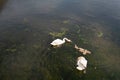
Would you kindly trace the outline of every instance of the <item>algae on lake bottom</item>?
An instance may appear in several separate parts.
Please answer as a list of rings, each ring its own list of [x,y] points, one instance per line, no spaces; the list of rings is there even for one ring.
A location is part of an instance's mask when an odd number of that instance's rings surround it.
[[[97,35],[98,37],[102,37],[103,36],[103,32],[98,32]]]
[[[61,32],[50,32],[49,34],[53,37],[63,37],[66,33],[66,32],[69,30],[65,28],[61,28]]]
[[[64,20],[63,23],[65,24],[67,24],[71,21],[67,20]]]

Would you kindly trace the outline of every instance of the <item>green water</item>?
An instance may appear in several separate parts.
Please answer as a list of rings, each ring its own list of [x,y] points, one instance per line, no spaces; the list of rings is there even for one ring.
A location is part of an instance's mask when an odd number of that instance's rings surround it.
[[[119,33],[120,27],[120,10],[119,12],[120,6],[120,0],[111,1],[113,0],[105,0],[103,1],[95,0],[56,0],[9,0],[3,1],[1,0],[0,9],[0,48],[0,80],[120,80],[120,70],[119,65],[120,67],[120,31]],[[78,56],[83,56],[88,60],[88,64],[85,75],[83,72],[76,69],[76,61]],[[65,37],[70,38],[73,42],[69,44],[69,43],[64,44],[61,48],[53,48],[50,44],[54,39],[59,38],[61,39]],[[83,55],[74,49],[74,44],[89,50],[92,52],[90,55]]]

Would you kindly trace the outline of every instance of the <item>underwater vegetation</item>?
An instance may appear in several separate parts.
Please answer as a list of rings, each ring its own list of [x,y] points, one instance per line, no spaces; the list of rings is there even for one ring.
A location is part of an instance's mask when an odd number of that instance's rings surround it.
[[[50,32],[49,35],[51,35],[53,38],[58,37],[63,37],[66,33],[68,30],[69,29],[63,28],[62,27],[60,32]]]
[[[80,34],[81,30],[80,31],[80,26],[79,25],[75,25],[77,32],[76,30],[77,34]]]
[[[16,52],[18,50],[14,48],[12,49],[6,49],[7,52]]]
[[[77,23],[74,27],[74,31],[75,35],[81,45],[81,43],[84,44],[88,44],[89,42],[88,37],[86,37],[86,33],[88,32],[86,28],[82,28],[81,26],[83,25],[79,25]]]
[[[67,24],[71,21],[67,20],[64,20],[63,23],[65,24]]]
[[[27,28],[25,28],[24,31],[26,32],[31,31]]]
[[[102,37],[103,36],[103,32],[98,32],[97,35],[98,37]]]

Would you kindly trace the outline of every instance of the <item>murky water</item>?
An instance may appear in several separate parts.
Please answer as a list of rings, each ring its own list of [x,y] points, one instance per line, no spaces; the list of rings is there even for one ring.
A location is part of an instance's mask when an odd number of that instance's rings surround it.
[[[0,80],[120,80],[120,36],[120,0],[106,0],[102,1],[98,0],[1,0],[0,3]],[[88,61],[88,66],[86,70],[86,74],[76,69],[76,61],[77,57],[82,56],[79,52],[74,49],[74,43],[81,47],[85,48],[91,51],[93,54],[84,56]],[[59,38],[63,38],[65,37],[70,39],[74,42],[71,44],[66,43],[66,44],[59,48],[51,48],[50,44],[54,39]]]

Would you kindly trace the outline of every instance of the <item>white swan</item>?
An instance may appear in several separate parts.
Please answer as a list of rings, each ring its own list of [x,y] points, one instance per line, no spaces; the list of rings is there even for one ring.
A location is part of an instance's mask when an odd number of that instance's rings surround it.
[[[72,41],[66,38],[63,38],[63,40],[59,39],[55,39],[57,40],[52,41],[52,43],[49,43],[55,47],[59,47],[67,41],[68,42],[72,42]]]
[[[78,57],[77,62],[77,67],[75,67],[79,70],[85,70],[87,67],[87,61],[83,56],[79,56],[81,57]]]

